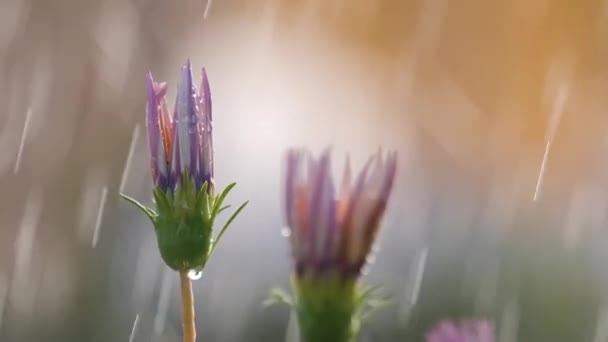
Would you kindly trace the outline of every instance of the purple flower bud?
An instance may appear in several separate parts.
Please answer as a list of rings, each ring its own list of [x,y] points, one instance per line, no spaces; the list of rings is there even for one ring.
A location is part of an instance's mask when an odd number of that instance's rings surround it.
[[[314,274],[331,273],[351,277],[358,276],[375,239],[394,181],[396,170],[396,153],[389,153],[385,161],[380,151],[371,159],[351,185],[350,166],[348,161],[345,168],[340,195],[337,196],[333,179],[331,175],[331,163],[329,149],[316,161],[307,151],[293,150],[287,154],[287,171],[285,193],[286,215],[286,224],[290,231],[290,242],[298,273]],[[368,172],[373,165],[372,173]]]
[[[169,187],[170,177],[168,166],[170,162],[171,133],[173,124],[168,112],[165,99],[166,87],[166,83],[159,83],[155,82],[151,73],[149,73],[147,79],[147,114],[146,125],[148,132],[148,137],[151,160],[151,166],[154,183],[163,188]]]
[[[177,88],[177,97],[173,116],[169,115],[165,96],[167,87],[165,83],[158,83],[154,81],[151,72],[148,76],[147,85],[147,125],[151,162],[152,174],[155,185],[166,191],[174,191],[184,177],[189,177],[199,190],[206,181],[209,185],[209,192],[213,187],[213,160],[211,100],[211,95],[206,73],[204,68],[202,74],[202,90],[200,94],[194,85],[190,60],[183,66],[180,81]]]

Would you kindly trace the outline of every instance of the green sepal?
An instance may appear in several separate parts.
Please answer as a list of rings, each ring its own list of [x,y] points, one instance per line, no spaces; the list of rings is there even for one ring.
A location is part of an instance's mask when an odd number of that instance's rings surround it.
[[[270,290],[268,298],[264,300],[263,305],[264,307],[268,307],[277,304],[284,304],[292,308],[296,305],[294,298],[287,292],[281,288],[274,288]]]
[[[154,224],[155,219],[157,215],[154,211],[154,210],[147,207],[142,204],[138,201],[131,197],[125,194],[121,193],[119,194],[121,198],[125,199],[143,212],[147,215]]]
[[[226,205],[219,209],[218,213],[217,213],[218,215],[225,210],[229,209],[231,207],[230,205]]]
[[[382,286],[377,285],[364,288],[359,292],[357,302],[357,311],[354,318],[361,322],[362,322],[369,318],[375,312],[394,303],[391,297],[382,292]]]
[[[385,297],[378,294],[379,286],[363,288],[356,279],[346,279],[336,276],[325,276],[321,278],[303,276],[293,278],[294,297],[281,289],[272,289],[268,298],[264,301],[263,305],[268,306],[280,303],[286,304],[297,313],[300,333],[302,342],[354,342],[358,337],[364,320],[368,318],[372,312],[390,303]]]
[[[220,207],[236,183],[229,184],[217,198],[209,189],[210,185],[205,182],[197,192],[193,178],[183,176],[181,181],[174,192],[164,191],[159,187],[153,188],[153,194],[156,211],[144,206],[136,200],[123,194],[121,196],[144,212],[151,220],[154,225],[159,249],[163,261],[171,268],[177,271],[202,270],[217,244],[229,226],[236,218],[248,202],[243,203],[233,214],[219,232],[217,238],[213,239],[213,226],[217,216],[230,206]],[[182,175],[188,175],[187,169]]]
[[[209,200],[209,195],[206,190],[208,186],[206,182],[197,193],[194,181],[189,177],[183,177],[181,182],[173,194],[169,191],[165,192],[158,188],[153,191],[155,199],[158,215],[155,221],[155,228],[159,250],[163,261],[171,268],[177,271],[200,270],[206,262],[211,243],[212,227],[209,212],[205,209]]]
[[[245,201],[233,214],[227,221],[220,231],[217,237],[213,240],[211,244],[211,248],[209,252],[209,257],[210,257],[215,249],[221,238],[227,229],[236,218],[241,211],[245,208],[249,202]],[[219,209],[221,210],[217,211],[216,215],[218,214],[223,210]]]
[[[220,211],[223,202],[227,196],[230,191],[236,186],[236,183],[231,183],[226,187],[218,197],[213,200],[212,212],[211,215],[212,219],[212,223],[214,222],[213,221]]]
[[[297,298],[296,312],[298,317],[301,339],[304,342],[351,342],[358,334],[359,325],[355,319],[358,302],[358,281],[335,276],[328,275],[321,277],[306,276],[294,278],[293,285]]]
[[[204,218],[205,217],[210,217],[210,209],[209,207],[212,195],[207,195],[208,189],[208,183],[206,182],[202,185],[196,200],[195,210],[201,212]]]

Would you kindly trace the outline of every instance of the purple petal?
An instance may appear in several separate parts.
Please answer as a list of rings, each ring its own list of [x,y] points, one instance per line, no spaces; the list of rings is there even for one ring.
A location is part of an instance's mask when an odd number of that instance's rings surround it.
[[[329,239],[331,244],[328,249],[332,250],[332,257],[335,258],[339,257],[341,246],[344,242],[344,237],[347,232],[343,231],[345,224],[347,212],[349,210],[350,202],[350,196],[352,189],[352,175],[350,157],[347,153],[343,173],[342,184],[340,189],[340,193],[337,200],[333,202],[333,207],[335,218],[335,225],[332,231]]]
[[[177,115],[177,108],[175,108],[173,116],[173,122],[171,134],[172,140],[172,149],[171,168],[169,177],[170,177],[171,188],[174,189],[181,181],[182,174],[181,167],[181,162],[179,134],[178,128]]]
[[[312,217],[313,221],[312,226],[315,231],[315,239],[314,244],[316,249],[315,254],[317,261],[324,261],[331,254],[329,248],[331,245],[331,239],[336,226],[335,201],[335,191],[331,173],[331,166],[330,151],[328,148],[323,156],[320,166],[324,170],[319,170],[319,174],[322,178],[317,180],[317,184],[319,192],[318,197],[314,197],[317,202],[313,202],[315,214]]]
[[[340,198],[342,200],[348,200],[349,195],[350,197],[352,178],[352,172],[350,159],[350,155],[347,154],[343,174]]]
[[[457,324],[447,321],[443,321],[430,331],[426,336],[426,342],[495,342],[494,331],[492,324],[486,321],[465,321]]]
[[[355,183],[355,187],[351,195],[351,200],[354,202],[358,202],[361,198],[364,192],[366,187],[366,183],[368,179],[367,175],[374,159],[373,157],[369,158],[364,167],[360,172]],[[354,208],[354,204],[350,209],[351,215]]]
[[[213,150],[212,127],[212,113],[210,88],[206,72],[206,71],[203,67],[202,72],[201,92],[199,97],[200,101],[199,108],[202,113],[201,120],[201,136],[200,138],[202,142],[201,154],[199,158],[199,169],[203,183],[205,181],[211,183],[214,176],[214,159]]]
[[[428,336],[427,334],[427,342],[468,342],[463,340],[463,336],[459,328],[454,324],[450,322],[442,322],[436,326]]]
[[[301,151],[295,150],[290,150],[287,154],[287,164],[285,190],[285,212],[287,229],[289,229],[291,233],[289,238],[292,250],[292,254],[295,260],[301,263],[303,261],[303,256],[301,252],[301,243],[302,237],[300,236],[301,230],[298,226],[299,222],[297,222],[298,208],[295,207],[296,203],[295,198],[297,195],[297,188],[299,176],[299,172],[301,169],[302,159],[302,155]]]
[[[391,152],[388,156],[385,162],[384,167],[383,184],[380,193],[380,200],[385,202],[389,200],[388,199],[392,190],[396,174],[397,164],[397,152]]]
[[[495,338],[495,333],[493,324],[486,320],[482,320],[475,323],[475,334],[476,338],[475,342],[494,342]]]
[[[313,247],[313,255],[317,255],[316,251],[323,246],[318,246],[318,244],[324,245],[324,242],[319,242],[325,238],[325,227],[322,226],[322,220],[321,213],[323,206],[327,205],[326,194],[325,188],[328,186],[328,181],[331,176],[329,173],[330,171],[330,152],[328,148],[320,158],[311,181],[312,189],[310,202],[311,206],[309,215],[311,220],[310,226],[311,230],[310,235],[310,241]]]
[[[210,123],[212,120],[212,101],[210,87],[207,74],[205,68],[203,68],[202,71],[201,93],[202,109],[203,115]]]
[[[337,202],[335,198],[335,188],[332,180],[330,177],[326,192],[331,195],[324,197],[326,201],[322,215],[323,221],[322,223],[325,228],[324,237],[319,243],[321,250],[320,256],[322,260],[335,259],[339,249],[339,246],[336,242],[336,237],[338,233],[337,210]]]
[[[356,264],[358,265],[363,263],[365,255],[361,255],[361,249],[363,233],[362,229],[363,227],[361,220],[366,219],[365,215],[369,212],[369,205],[363,199],[368,179],[367,175],[373,159],[371,157],[367,162],[362,170],[359,174],[355,183],[355,187],[352,192],[349,200],[350,204],[343,224],[349,230],[342,233],[348,235],[348,237],[344,237],[348,242],[347,251],[347,262],[351,264]]]
[[[160,120],[158,107],[159,105],[159,99],[156,93],[155,85],[153,77],[149,72],[146,80],[147,96],[147,106],[146,125],[148,133],[148,140],[150,152],[151,167],[153,180],[154,184],[166,183],[162,180],[167,178],[167,174],[165,156],[161,134],[160,125]]]
[[[178,88],[176,104],[177,118],[177,127],[179,145],[180,167],[180,173],[187,169],[190,175],[196,179],[198,178],[198,160],[200,144],[199,139],[199,117],[197,105],[195,99],[196,92],[193,85],[192,78],[192,73],[189,59],[186,64],[182,69],[182,76]]]
[[[295,150],[289,150],[287,154],[286,182],[285,187],[285,205],[286,220],[287,226],[291,229],[293,229],[295,224],[294,209],[294,202],[297,174],[298,168],[299,170],[300,155],[299,151]]]

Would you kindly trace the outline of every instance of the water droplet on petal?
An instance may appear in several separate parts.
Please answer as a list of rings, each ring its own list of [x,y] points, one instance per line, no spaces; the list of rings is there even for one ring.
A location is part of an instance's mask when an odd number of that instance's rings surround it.
[[[367,276],[370,273],[371,265],[367,264],[366,264],[362,267],[361,271],[361,275],[363,276]]]
[[[380,249],[380,245],[379,241],[375,241],[372,245],[372,246],[370,250],[370,254],[374,254],[378,253]]]
[[[202,276],[202,271],[198,270],[190,270],[188,273],[188,277],[192,280],[197,280],[201,278]]]
[[[281,235],[284,237],[289,237],[291,234],[291,229],[290,229],[287,227],[286,227],[281,230]]]

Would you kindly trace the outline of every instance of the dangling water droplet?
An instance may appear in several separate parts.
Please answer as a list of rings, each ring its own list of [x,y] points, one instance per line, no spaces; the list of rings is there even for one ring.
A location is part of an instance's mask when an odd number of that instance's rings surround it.
[[[202,271],[198,270],[190,270],[188,273],[188,277],[192,280],[197,280],[201,278],[202,276]]]
[[[289,237],[291,234],[291,229],[287,228],[289,227],[284,227],[281,231],[281,235],[284,237]]]

